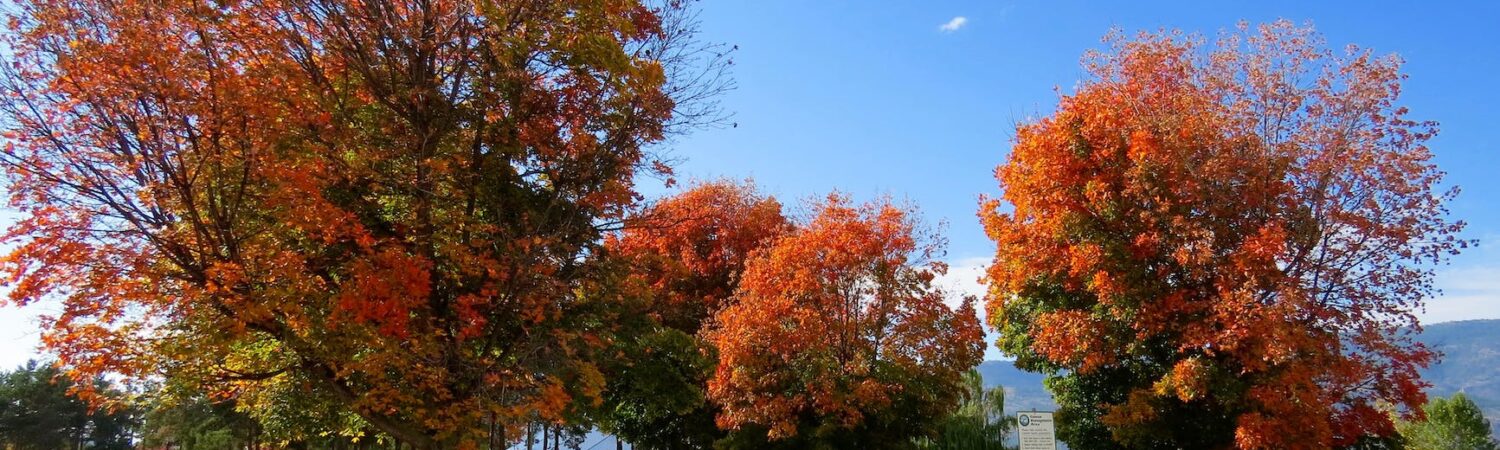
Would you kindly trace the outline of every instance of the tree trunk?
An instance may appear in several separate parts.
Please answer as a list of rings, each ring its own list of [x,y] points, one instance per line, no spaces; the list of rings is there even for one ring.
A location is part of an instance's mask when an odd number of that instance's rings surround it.
[[[491,450],[503,450],[509,448],[505,425],[500,424],[495,414],[491,414],[490,421],[490,435],[489,444]]]

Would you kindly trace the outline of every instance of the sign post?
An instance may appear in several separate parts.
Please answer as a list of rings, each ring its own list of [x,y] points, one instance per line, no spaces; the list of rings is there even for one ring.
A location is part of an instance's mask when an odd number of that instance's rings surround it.
[[[1019,450],[1057,450],[1055,431],[1052,412],[1022,411],[1017,414]]]

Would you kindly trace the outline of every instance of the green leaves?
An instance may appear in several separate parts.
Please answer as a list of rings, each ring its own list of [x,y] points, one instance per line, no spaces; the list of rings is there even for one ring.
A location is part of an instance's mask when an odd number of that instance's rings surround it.
[[[69,393],[75,387],[70,379],[53,366],[30,361],[25,365],[0,374],[0,446],[21,450],[53,450],[63,448],[87,448],[93,450],[124,450],[133,448],[132,438],[138,426],[137,410],[132,409],[125,394],[110,386],[103,380],[94,380],[96,391],[116,402],[113,409],[95,408]]]
[[[1014,426],[1014,418],[1006,415],[1004,411],[1005,397],[1003,386],[985,388],[979,371],[975,368],[964,374],[963,382],[965,390],[958,408],[937,425],[937,434],[933,437],[916,438],[917,448],[937,450],[965,450],[1006,449],[1006,441]]]
[[[1405,442],[1405,448],[1411,450],[1492,450],[1500,448],[1490,433],[1490,424],[1476,404],[1461,392],[1447,398],[1433,398],[1422,409],[1426,420],[1401,421],[1396,428]]]

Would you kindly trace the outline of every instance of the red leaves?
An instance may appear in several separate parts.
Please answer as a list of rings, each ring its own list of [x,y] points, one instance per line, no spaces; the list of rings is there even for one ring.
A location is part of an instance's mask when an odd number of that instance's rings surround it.
[[[515,2],[226,2],[213,5],[176,1],[37,0],[19,3],[0,108],[7,125],[1,157],[12,201],[28,214],[5,237],[16,249],[1,265],[15,304],[60,297],[67,312],[50,325],[48,346],[80,374],[160,375],[208,390],[252,396],[273,388],[278,380],[250,380],[222,389],[235,372],[285,373],[310,381],[309,386],[391,434],[416,445],[479,433],[481,418],[509,426],[532,414],[529,404],[554,417],[579,397],[598,396],[587,357],[602,342],[595,321],[578,319],[590,283],[611,276],[596,256],[606,224],[617,223],[639,201],[633,178],[651,159],[647,149],[669,131],[678,99],[664,88],[676,69],[635,55],[644,47],[672,53],[692,40],[691,30],[675,30],[669,43],[660,14],[680,14],[678,3],[653,9],[635,0],[522,4]]]
[[[952,398],[909,398],[905,388],[912,382],[951,394],[956,392],[958,376],[981,358],[981,332],[971,306],[955,312],[943,303],[945,296],[931,285],[932,274],[942,266],[926,262],[937,247],[922,242],[911,213],[887,202],[853,206],[845,196],[833,195],[817,206],[813,221],[756,254],[748,262],[733,303],[717,315],[716,326],[707,335],[720,352],[720,365],[709,386],[710,398],[724,406],[718,424],[733,430],[753,423],[768,428],[770,439],[793,437],[807,414],[849,429],[858,426],[868,414],[887,414],[895,398],[940,405]]]
[[[1441,176],[1423,145],[1436,125],[1404,119],[1405,109],[1394,105],[1400,78],[1397,60],[1374,58],[1364,51],[1341,55],[1322,49],[1314,32],[1282,22],[1226,35],[1216,49],[1208,50],[1200,39],[1171,34],[1112,37],[1113,52],[1090,54],[1088,68],[1094,77],[1061,101],[1055,115],[1021,127],[1007,162],[996,170],[1013,213],[1001,213],[999,201],[985,201],[980,216],[997,247],[989,309],[995,324],[1027,335],[1006,349],[1082,375],[1101,367],[1137,367],[1143,357],[1162,369],[1150,382],[1129,387],[1129,400],[1107,419],[1118,436],[1135,436],[1167,418],[1144,413],[1162,402],[1211,402],[1236,414],[1240,448],[1329,447],[1390,429],[1388,417],[1365,413],[1378,401],[1415,407],[1421,403],[1415,369],[1431,360],[1430,353],[1404,336],[1415,324],[1409,313],[1429,291],[1432,264],[1468,244],[1454,237],[1463,223],[1449,221],[1441,204],[1453,194],[1436,190]],[[1242,400],[1203,395],[1214,387],[1249,386]],[[1148,349],[1147,341],[1169,346],[1167,355]],[[1370,379],[1398,389],[1370,388]],[[1311,86],[1293,80],[1315,79]]]
[[[658,316],[665,324],[696,334],[704,321],[726,304],[739,282],[746,261],[752,253],[790,231],[793,227],[781,213],[781,205],[774,199],[757,194],[753,184],[716,181],[697,184],[682,193],[665,199],[645,209],[628,229],[617,238],[608,241],[608,247],[631,262],[634,278],[648,286],[656,296],[649,312]]]
[[[343,283],[334,300],[336,307],[332,318],[335,323],[347,321],[357,324],[373,324],[387,337],[402,340],[409,339],[409,320],[428,314],[427,303],[431,288],[430,264],[424,259],[408,255],[396,248],[389,247],[375,252],[369,259],[359,261],[351,268],[348,281]],[[480,301],[471,296],[461,299],[459,309],[466,310],[469,323],[475,322],[473,307]],[[473,325],[465,324],[465,330]]]

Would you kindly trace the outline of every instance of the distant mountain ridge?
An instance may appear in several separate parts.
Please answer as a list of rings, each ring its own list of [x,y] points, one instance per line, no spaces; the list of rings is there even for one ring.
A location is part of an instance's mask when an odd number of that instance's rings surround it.
[[[1500,320],[1469,320],[1426,325],[1418,339],[1442,355],[1439,363],[1422,372],[1423,379],[1431,383],[1428,396],[1448,396],[1461,391],[1479,406],[1490,423],[1493,435],[1500,436]]]
[[[1500,320],[1469,320],[1426,325],[1417,339],[1443,355],[1439,362],[1421,373],[1424,380],[1432,384],[1428,396],[1448,396],[1462,391],[1483,410],[1494,434],[1500,437]],[[1011,413],[1022,410],[1052,410],[1057,407],[1042,384],[1043,375],[1018,370],[1011,361],[986,361],[978,367],[987,386],[1002,385],[1006,392],[1006,412]]]

